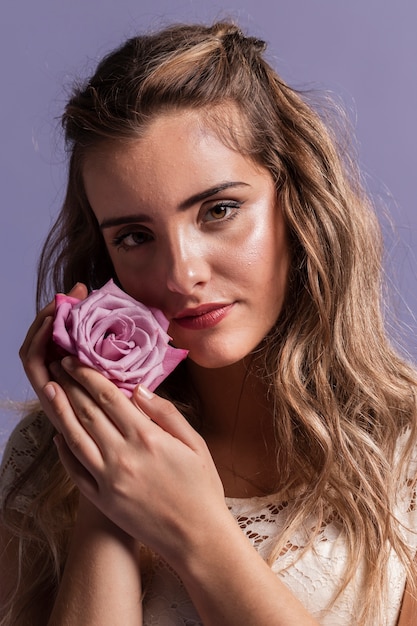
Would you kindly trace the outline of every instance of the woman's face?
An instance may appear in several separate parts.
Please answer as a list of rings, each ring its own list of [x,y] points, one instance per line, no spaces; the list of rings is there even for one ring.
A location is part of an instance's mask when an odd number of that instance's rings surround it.
[[[170,321],[169,331],[175,346],[188,349],[190,358],[202,367],[222,367],[239,361],[255,349],[277,320],[284,299],[289,265],[289,253],[284,221],[270,174],[245,156],[225,146],[204,121],[204,113],[182,111],[161,115],[154,120],[139,139],[128,142],[113,142],[87,157],[83,173],[87,196],[98,221],[116,273],[124,290],[147,305],[161,309]]]

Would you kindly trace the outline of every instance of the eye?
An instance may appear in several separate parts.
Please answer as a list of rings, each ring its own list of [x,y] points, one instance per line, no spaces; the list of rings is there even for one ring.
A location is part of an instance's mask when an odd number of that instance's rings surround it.
[[[237,212],[239,209],[242,203],[238,202],[230,201],[224,201],[216,204],[207,210],[204,217],[204,222],[225,221],[232,219],[237,216]]]
[[[122,248],[126,250],[141,246],[147,243],[153,239],[152,234],[145,231],[132,231],[128,232],[122,233],[113,238],[112,245],[117,248]]]

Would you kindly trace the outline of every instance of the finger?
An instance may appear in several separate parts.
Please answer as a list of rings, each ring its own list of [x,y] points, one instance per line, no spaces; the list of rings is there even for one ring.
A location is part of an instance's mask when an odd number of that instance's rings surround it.
[[[52,316],[46,316],[43,320],[41,325],[37,331],[32,337],[30,342],[21,353],[22,363],[25,371],[32,385],[37,392],[51,379],[45,363],[46,354],[48,342],[51,336],[53,319]]]
[[[55,379],[59,384],[60,388],[64,391],[72,409],[72,413],[68,412],[67,417],[69,421],[68,428],[72,434],[76,426],[78,432],[78,425],[84,429],[85,435],[91,437],[100,450],[103,457],[107,458],[109,450],[113,450],[117,441],[121,436],[120,432],[112,421],[105,413],[86,389],[81,386],[77,381],[64,370],[60,363],[52,363],[51,370]],[[77,420],[78,424],[73,424],[74,417]]]
[[[45,317],[54,316],[55,310],[55,298],[39,312],[29,329],[19,351],[20,358],[24,360],[34,338],[44,323]],[[78,283],[66,294],[81,300],[86,298],[88,294],[86,286],[82,283]]]
[[[33,341],[35,337],[39,332],[42,328],[46,319],[53,319],[55,308],[54,302],[51,302],[39,313],[30,327],[22,344],[19,351],[19,355],[22,361],[24,362],[31,347]]]
[[[54,315],[55,311],[55,299],[53,299],[39,312],[29,329],[24,340],[19,352],[23,356],[25,355],[30,345],[35,334],[38,332],[42,325],[45,318]],[[83,301],[87,297],[88,293],[87,288],[83,283],[78,283],[66,294]]]
[[[85,284],[80,282],[77,282],[74,286],[68,293],[67,295],[83,300],[87,297],[88,293],[88,290]]]
[[[171,402],[153,393],[149,389],[139,384],[134,390],[132,398],[133,403],[140,409],[154,422],[167,432],[181,441],[194,450],[200,445],[202,439],[182,415]]]
[[[65,469],[72,480],[76,484],[80,491],[80,492],[93,501],[96,497],[98,492],[98,485],[95,479],[78,460],[71,451],[64,438],[60,433],[53,438],[58,452],[59,457]]]
[[[66,444],[73,455],[90,474],[96,476],[102,471],[105,466],[105,461],[100,448],[95,441],[85,429],[75,413],[67,395],[58,383],[54,382],[49,382],[44,389],[43,394],[49,404],[48,416],[57,431],[64,437]]]
[[[69,374],[85,389],[86,389],[93,399],[110,421],[124,438],[137,437],[139,429],[149,427],[149,418],[131,402],[129,398],[113,383],[100,373],[91,368],[79,364],[79,361],[71,357],[65,357],[62,362],[62,365]],[[103,433],[98,431],[97,427],[102,431],[100,423],[96,420],[85,426],[96,436],[103,437]]]

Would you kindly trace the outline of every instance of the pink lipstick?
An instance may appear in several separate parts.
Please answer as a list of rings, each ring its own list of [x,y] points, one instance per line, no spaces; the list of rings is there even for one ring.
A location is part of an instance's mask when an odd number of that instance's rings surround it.
[[[194,309],[189,309],[185,310],[172,320],[172,321],[184,328],[192,330],[202,330],[214,327],[226,317],[232,308],[234,304],[226,304],[214,303],[210,304],[202,305]]]

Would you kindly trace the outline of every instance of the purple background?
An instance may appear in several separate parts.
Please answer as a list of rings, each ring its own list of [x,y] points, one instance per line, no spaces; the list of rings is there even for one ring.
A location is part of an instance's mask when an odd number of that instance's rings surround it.
[[[0,400],[26,400],[31,394],[17,355],[19,346],[34,315],[35,266],[41,244],[62,200],[65,175],[65,159],[58,122],[69,88],[75,78],[86,76],[101,56],[136,31],[174,21],[204,21],[228,15],[234,17],[253,34],[269,41],[269,57],[284,77],[294,86],[326,89],[342,97],[356,128],[361,163],[367,174],[368,187],[388,206],[396,230],[391,233],[388,220],[384,218],[388,259],[391,266],[394,309],[406,332],[405,344],[412,358],[417,358],[416,322],[417,304],[416,248],[417,220],[415,205],[417,126],[417,36],[417,3],[413,0],[285,0],[233,0],[222,4],[205,0],[36,0],[3,0],[0,24],[1,115],[0,152],[1,226],[0,230],[1,298]],[[4,409],[0,419],[0,448],[11,426],[12,419]]]

